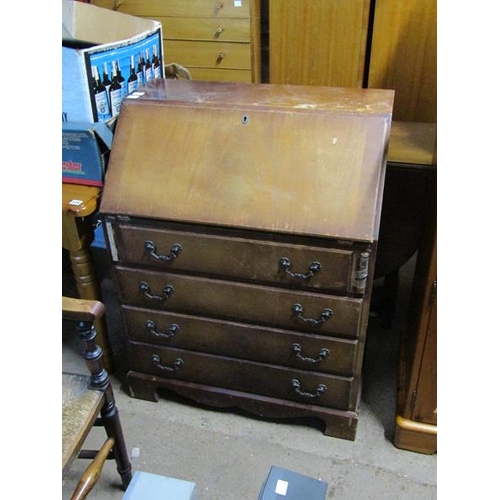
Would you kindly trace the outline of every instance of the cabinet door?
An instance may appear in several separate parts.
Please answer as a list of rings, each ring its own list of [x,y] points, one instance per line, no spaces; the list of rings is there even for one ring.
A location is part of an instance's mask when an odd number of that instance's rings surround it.
[[[301,0],[269,0],[269,19],[270,83],[336,86],[341,87],[362,87],[370,1],[366,0],[323,0],[319,1]]]
[[[437,0],[377,0],[375,7],[372,42],[368,80],[368,87],[377,88],[396,89],[393,120],[420,122],[437,122]]]
[[[429,321],[427,329],[427,334],[423,351],[414,404],[411,420],[422,422],[429,424],[437,425],[437,326],[437,299],[433,298],[433,303],[428,316]]]
[[[422,296],[421,313],[419,318],[412,374],[411,383],[414,392],[410,408],[410,420],[427,424],[437,425],[437,240],[434,232],[427,269],[424,265],[424,288]],[[425,251],[421,251],[424,255],[425,260]]]
[[[401,410],[401,416],[411,421],[426,424],[437,425],[437,243],[435,229],[429,235],[432,239],[429,244],[420,248],[415,275],[412,302],[410,310],[408,334],[403,343],[405,355],[404,370],[405,400]]]

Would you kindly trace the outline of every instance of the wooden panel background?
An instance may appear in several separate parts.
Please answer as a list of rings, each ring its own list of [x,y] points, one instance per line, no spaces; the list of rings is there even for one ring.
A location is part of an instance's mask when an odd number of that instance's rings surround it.
[[[403,121],[426,122],[437,122],[437,0],[376,0],[373,33],[369,70],[368,87],[395,89],[395,99],[393,119]]]
[[[319,1],[299,0],[269,0],[270,83],[280,83],[306,85],[321,85],[343,87],[362,87],[370,2],[370,0],[323,0]]]

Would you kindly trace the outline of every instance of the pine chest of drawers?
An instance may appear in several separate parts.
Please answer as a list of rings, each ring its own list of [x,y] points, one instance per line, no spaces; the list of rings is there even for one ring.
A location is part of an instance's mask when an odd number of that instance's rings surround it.
[[[188,68],[193,79],[238,82],[252,82],[256,83],[261,81],[261,57],[260,0],[191,0],[187,1],[171,0],[91,0],[94,5],[115,9],[120,12],[156,20],[162,23],[162,30],[164,39],[163,48],[165,63],[178,63]]]
[[[363,356],[376,249],[393,95],[392,91],[167,80],[151,82],[142,97],[125,100],[117,126],[100,209],[104,220],[128,342],[128,380],[132,396],[155,401],[158,389],[167,389],[195,401],[222,407],[239,407],[257,415],[269,417],[316,417],[325,422],[325,434],[354,440],[357,427]]]

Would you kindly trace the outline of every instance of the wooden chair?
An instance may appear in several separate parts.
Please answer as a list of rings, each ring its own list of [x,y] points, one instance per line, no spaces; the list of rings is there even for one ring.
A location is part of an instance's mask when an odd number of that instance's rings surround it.
[[[99,301],[62,297],[63,319],[74,321],[84,347],[83,355],[90,375],[62,373],[62,475],[64,480],[75,458],[84,458],[93,460],[82,476],[78,485],[71,500],[84,499],[96,484],[106,459],[114,459],[125,491],[132,478],[132,473],[120,420],[108,374],[102,364],[102,350],[95,342],[96,332],[94,321],[102,316],[106,307]],[[107,438],[100,450],[82,450],[83,446],[90,431],[95,426],[104,426]]]

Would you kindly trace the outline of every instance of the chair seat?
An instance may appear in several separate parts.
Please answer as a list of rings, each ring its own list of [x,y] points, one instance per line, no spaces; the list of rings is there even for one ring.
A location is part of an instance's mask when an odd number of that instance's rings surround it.
[[[62,473],[63,477],[66,475],[74,460],[77,456],[81,447],[101,409],[104,402],[104,392],[90,388],[90,377],[78,374],[62,373]]]

